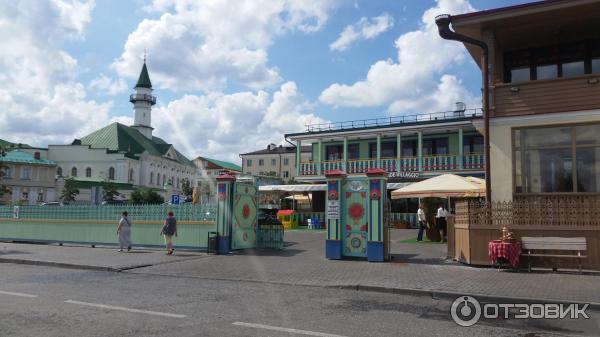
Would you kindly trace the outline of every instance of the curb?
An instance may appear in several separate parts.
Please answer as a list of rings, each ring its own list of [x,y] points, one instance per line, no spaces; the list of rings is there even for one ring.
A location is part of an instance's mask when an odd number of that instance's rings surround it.
[[[400,288],[392,288],[376,286],[358,285],[343,285],[341,286],[324,286],[327,288],[333,288],[351,290],[404,295],[419,296],[427,296],[436,299],[440,299],[453,300],[462,296],[472,296],[481,302],[502,303],[529,303],[552,304],[589,304],[588,308],[592,310],[596,310],[600,311],[600,303],[596,302],[580,302],[568,300],[534,298],[524,297],[518,297],[495,295],[472,293],[466,293],[446,291],[441,291],[430,289]]]
[[[62,263],[43,261],[28,260],[20,259],[4,258],[0,258],[0,263],[8,263],[28,265],[45,266],[73,269],[99,271],[120,272],[124,270],[128,270],[138,268],[137,266],[129,267],[117,268],[98,266],[85,265],[73,264]],[[145,267],[144,265],[140,267]]]

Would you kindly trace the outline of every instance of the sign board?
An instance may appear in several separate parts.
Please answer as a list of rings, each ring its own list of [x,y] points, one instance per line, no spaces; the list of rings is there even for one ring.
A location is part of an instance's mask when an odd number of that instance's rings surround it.
[[[420,177],[420,173],[418,172],[413,172],[402,171],[398,172],[389,172],[388,178],[418,178]]]
[[[178,194],[173,194],[171,197],[171,204],[174,205],[178,205],[180,202],[180,198]]]
[[[327,203],[327,218],[330,219],[339,219],[340,209],[340,205],[339,200],[329,200]]]

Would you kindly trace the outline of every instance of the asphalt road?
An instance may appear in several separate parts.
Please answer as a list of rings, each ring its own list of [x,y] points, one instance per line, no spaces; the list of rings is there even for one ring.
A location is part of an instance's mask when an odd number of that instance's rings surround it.
[[[508,320],[484,321],[468,328],[458,326],[450,318],[450,302],[433,298],[314,287],[277,285],[252,282],[211,280],[169,276],[90,271],[10,264],[0,264],[0,336],[259,336],[314,336],[331,337],[348,336],[522,336],[526,337],[586,335],[595,336],[600,334],[600,313],[588,311],[591,317],[587,320]]]

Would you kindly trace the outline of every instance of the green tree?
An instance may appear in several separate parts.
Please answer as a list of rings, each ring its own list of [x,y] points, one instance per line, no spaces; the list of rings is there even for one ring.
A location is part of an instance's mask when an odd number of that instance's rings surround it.
[[[62,191],[61,192],[60,198],[63,202],[67,203],[75,201],[75,197],[81,192],[77,188],[75,179],[72,177],[70,177],[65,179],[65,183]]]
[[[189,179],[185,178],[184,178],[182,182],[182,193],[187,197],[191,197],[193,194],[193,187],[192,187],[190,182]]]
[[[122,195],[118,192],[116,184],[107,181],[102,183],[103,193],[103,200],[106,201],[114,201],[116,197],[120,196]]]
[[[0,198],[2,198],[5,193],[6,193],[10,194],[11,192],[6,186],[2,184],[2,179],[4,178],[5,174],[5,173],[4,169],[8,167],[3,164],[3,158],[6,156],[7,152],[5,148],[1,146],[0,147]]]
[[[164,203],[164,199],[161,195],[154,191],[147,189],[138,189],[133,191],[130,198],[131,202],[135,204],[160,204]]]

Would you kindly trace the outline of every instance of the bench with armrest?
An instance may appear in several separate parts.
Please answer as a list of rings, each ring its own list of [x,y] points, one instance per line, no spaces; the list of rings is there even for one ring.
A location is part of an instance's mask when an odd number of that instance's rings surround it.
[[[583,258],[586,258],[587,244],[585,237],[521,237],[522,248],[522,252],[521,256],[529,257],[528,262],[528,270],[531,271],[531,257],[571,258],[578,259],[579,265],[579,272],[581,273],[582,266],[581,262]],[[554,251],[549,254],[548,251]],[[557,250],[561,253],[556,253]]]

